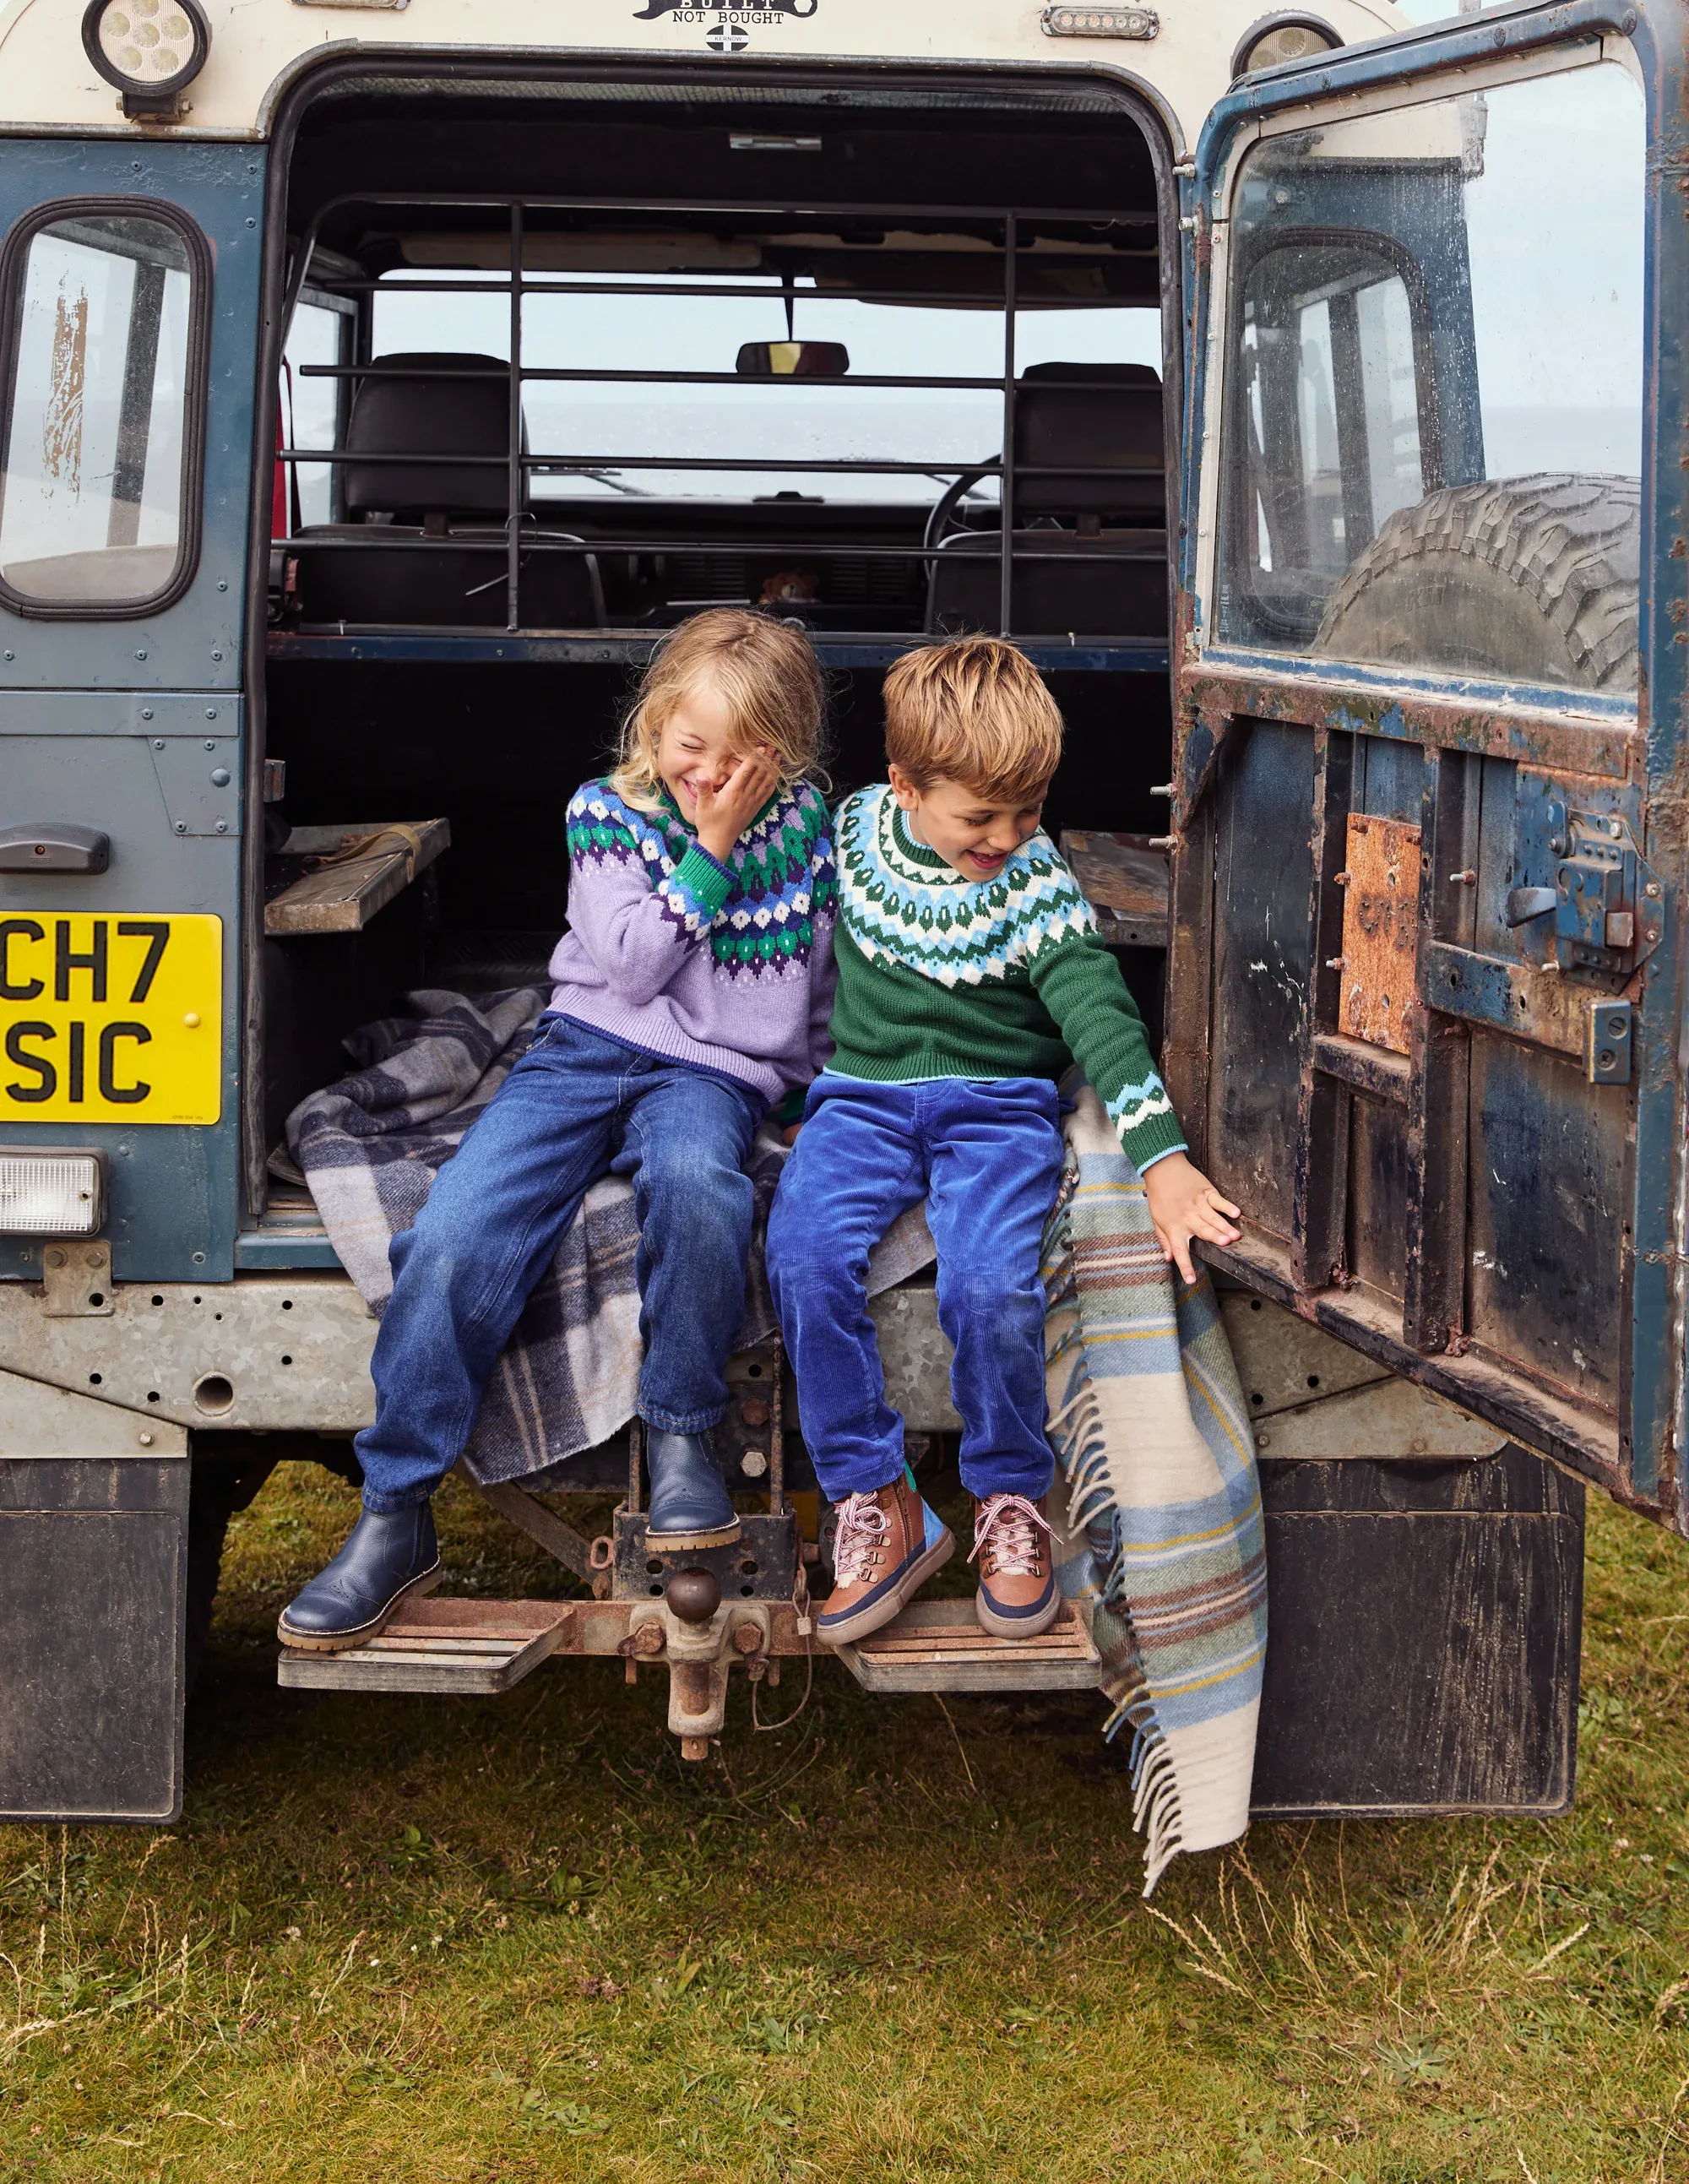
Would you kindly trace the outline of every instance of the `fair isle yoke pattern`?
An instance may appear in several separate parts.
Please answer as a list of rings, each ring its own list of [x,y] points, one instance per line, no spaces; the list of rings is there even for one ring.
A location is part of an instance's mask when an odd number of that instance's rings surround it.
[[[968,882],[938,857],[903,839],[894,794],[888,784],[859,791],[842,805],[839,822],[839,880],[841,916],[856,947],[873,961],[902,963],[948,988],[1027,978],[1033,960],[1048,947],[1099,932],[1090,905],[1045,833],[1036,833],[989,883]]]
[[[649,813],[629,805],[604,780],[594,780],[577,791],[566,810],[566,844],[571,863],[616,861],[640,866],[677,931],[691,938],[708,932],[715,964],[729,976],[806,967],[818,924],[829,924],[837,912],[832,820],[819,791],[805,782],[777,795],[739,838],[725,866],[701,849],[670,805]]]

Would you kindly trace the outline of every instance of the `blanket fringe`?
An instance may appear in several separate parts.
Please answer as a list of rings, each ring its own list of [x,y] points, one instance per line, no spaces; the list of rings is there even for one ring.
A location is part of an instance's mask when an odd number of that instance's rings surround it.
[[[1082,1329],[1076,1317],[1048,1348],[1047,1365],[1073,1357],[1064,1401],[1047,1417],[1046,1432],[1061,1460],[1068,1487],[1068,1529],[1074,1534],[1106,1521],[1118,1540],[1118,1502],[1108,1474],[1108,1440],[1100,1401],[1085,1364]],[[1133,1829],[1144,1837],[1146,1868],[1143,1895],[1148,1898],[1167,1866],[1183,1849],[1184,1822],[1173,1755],[1158,1722],[1148,1685],[1135,1673],[1104,1724],[1104,1738],[1112,1739],[1123,1723],[1134,1730],[1128,1770],[1133,1792]],[[1113,1557],[1100,1593],[1103,1603],[1130,1622],[1124,1570],[1118,1555]],[[1064,1206],[1051,1223],[1071,1269],[1072,1257]],[[1051,1304],[1077,1295],[1077,1284],[1071,1273],[1061,1290],[1051,1288]]]

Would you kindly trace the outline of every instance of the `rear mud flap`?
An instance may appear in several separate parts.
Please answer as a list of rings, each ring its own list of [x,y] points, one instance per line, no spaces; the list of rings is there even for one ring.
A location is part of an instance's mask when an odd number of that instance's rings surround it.
[[[167,1423],[0,1372],[0,1820],[174,1822],[181,1809],[190,1462],[187,1433]]]

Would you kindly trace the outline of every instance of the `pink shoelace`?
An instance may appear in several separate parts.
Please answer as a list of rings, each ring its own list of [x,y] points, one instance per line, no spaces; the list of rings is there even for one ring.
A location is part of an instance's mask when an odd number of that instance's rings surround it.
[[[871,1556],[884,1538],[889,1528],[889,1518],[873,1494],[858,1492],[851,1494],[839,1507],[839,1520],[833,1550],[834,1577],[839,1587],[868,1580],[872,1574]]]
[[[989,1496],[977,1510],[973,1548],[967,1560],[971,1562],[989,1549],[994,1574],[1004,1576],[1034,1576],[1040,1574],[1039,1530],[1051,1537],[1051,1527],[1029,1499],[1016,1495],[1001,1494]]]

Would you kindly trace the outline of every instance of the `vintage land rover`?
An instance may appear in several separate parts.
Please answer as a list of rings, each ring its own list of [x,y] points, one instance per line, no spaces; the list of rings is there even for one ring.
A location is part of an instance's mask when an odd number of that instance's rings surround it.
[[[535,978],[566,915],[565,800],[599,765],[632,675],[666,628],[708,602],[759,604],[808,628],[833,680],[840,789],[875,772],[879,677],[901,651],[947,630],[1010,632],[1048,677],[1070,728],[1048,811],[1151,1023],[1197,1159],[1249,1215],[1236,1250],[1212,1252],[1261,1456],[1274,1618],[1254,1794],[1262,1812],[1559,1811],[1573,1794],[1584,1480],[1685,1529],[1683,969],[1689,577],[1686,14],[1675,0],[1556,0],[1409,27],[1384,0],[4,0],[0,46],[0,1818],[169,1821],[181,1806],[183,1707],[228,1520],[281,1459],[337,1463],[371,1412],[371,1317],[279,1149],[289,1111],[346,1068],[343,1037],[422,988],[482,994]],[[642,1652],[672,1675],[672,1722],[700,1751],[744,1647],[641,1552],[637,1436],[583,1456],[568,1487],[626,1490],[601,1549],[558,1495],[498,1487],[498,1505],[580,1580],[570,1603],[475,1603],[375,1648],[283,1659],[284,1678],[349,1688],[499,1691],[548,1657]],[[756,1529],[726,1576],[768,1663],[800,1652],[813,1489],[778,1354],[744,1356],[723,1450]],[[1096,1680],[1082,1618],[1034,1657],[916,1611],[847,1664],[873,1689],[1009,1689]],[[956,1424],[930,1290],[915,1280],[878,1305],[892,1389],[936,1464]]]

